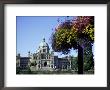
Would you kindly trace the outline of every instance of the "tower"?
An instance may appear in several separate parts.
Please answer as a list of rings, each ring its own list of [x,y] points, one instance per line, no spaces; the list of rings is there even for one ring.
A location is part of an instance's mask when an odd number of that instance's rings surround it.
[[[37,67],[36,65],[37,69],[44,70],[51,70],[54,66],[53,65],[53,61],[51,53],[49,52],[50,48],[49,50],[49,45],[46,43],[45,38],[43,38],[39,45],[37,52],[37,57],[38,57],[36,61],[37,63]]]

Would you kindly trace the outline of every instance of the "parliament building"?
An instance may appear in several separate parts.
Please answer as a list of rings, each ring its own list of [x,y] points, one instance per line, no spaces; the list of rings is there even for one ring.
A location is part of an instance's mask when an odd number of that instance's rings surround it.
[[[36,52],[34,53],[32,53],[28,52],[28,57],[21,57],[19,53],[16,57],[16,67],[20,67],[21,69],[25,69],[26,67],[30,67],[30,70],[33,71],[47,70],[51,71],[58,70],[67,70],[71,69],[71,56],[63,57],[65,58],[60,58],[57,56],[55,56],[53,51],[50,51],[50,50],[49,46],[46,42],[44,37],[43,39],[39,45],[39,46]]]

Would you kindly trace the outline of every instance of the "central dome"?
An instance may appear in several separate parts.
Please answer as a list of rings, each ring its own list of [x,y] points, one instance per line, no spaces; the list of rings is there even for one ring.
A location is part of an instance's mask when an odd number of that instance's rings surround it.
[[[39,47],[48,47],[48,45],[45,41],[45,38],[42,39],[44,40],[40,43]]]
[[[45,42],[45,38],[43,38],[43,39],[39,45],[39,47],[37,51],[37,53],[48,53],[49,51],[49,45]]]

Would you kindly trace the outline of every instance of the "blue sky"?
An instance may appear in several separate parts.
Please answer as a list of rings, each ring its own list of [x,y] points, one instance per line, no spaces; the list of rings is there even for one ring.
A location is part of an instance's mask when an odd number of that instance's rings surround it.
[[[17,32],[16,30],[17,38],[17,55],[19,52],[21,56],[27,56],[29,50],[31,53],[35,53],[38,48],[39,45],[43,38],[44,36],[46,41],[49,45],[49,46],[51,50],[50,38],[53,31],[54,33],[54,28],[58,25],[58,21],[59,19],[63,21],[68,17],[65,16],[17,16],[16,19],[16,26]],[[74,49],[74,51],[72,50],[71,54],[75,56],[77,56],[77,53]],[[55,55],[58,55],[60,57],[65,56],[60,54],[62,53],[55,53]],[[68,18],[72,18],[74,17],[70,17]]]

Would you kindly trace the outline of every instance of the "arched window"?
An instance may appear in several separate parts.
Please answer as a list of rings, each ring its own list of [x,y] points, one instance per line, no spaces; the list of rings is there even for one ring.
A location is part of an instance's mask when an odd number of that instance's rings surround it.
[[[44,62],[44,67],[48,66],[47,65],[47,62]]]
[[[53,65],[50,66],[53,68]]]
[[[43,49],[43,52],[46,52],[46,49]]]

